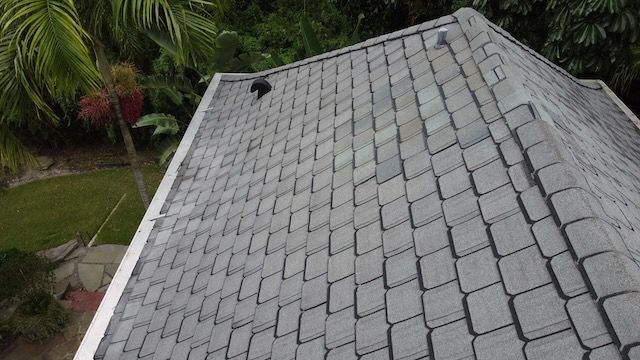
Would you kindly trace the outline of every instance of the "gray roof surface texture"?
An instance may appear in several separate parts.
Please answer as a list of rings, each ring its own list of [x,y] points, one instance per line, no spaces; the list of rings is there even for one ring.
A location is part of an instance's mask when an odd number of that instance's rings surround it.
[[[637,129],[600,87],[577,80],[529,49],[471,9],[461,9],[456,14],[260,74],[224,75],[176,180],[97,351],[95,359],[418,359],[640,359],[640,236],[640,137]],[[265,76],[274,89],[259,100],[248,89],[258,75]],[[448,27],[447,45],[439,50],[434,47],[439,26]]]

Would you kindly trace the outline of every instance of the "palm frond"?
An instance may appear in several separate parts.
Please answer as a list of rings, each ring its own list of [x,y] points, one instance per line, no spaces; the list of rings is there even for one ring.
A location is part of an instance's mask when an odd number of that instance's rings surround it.
[[[624,95],[628,94],[632,83],[640,78],[640,45],[631,48],[631,60],[626,64],[617,68],[614,72],[611,81],[612,87]]]
[[[132,25],[149,36],[155,42],[172,53],[180,64],[196,64],[199,59],[212,53],[215,48],[215,37],[218,29],[211,17],[205,15],[209,11],[217,7],[213,2],[202,0],[115,0],[111,3],[116,22],[116,27]]]
[[[6,167],[13,171],[14,171],[25,165],[33,165],[37,163],[34,157],[29,151],[15,136],[6,124],[2,123],[0,119],[0,167]]]
[[[21,122],[25,119],[32,122],[34,121],[53,120],[54,123],[59,119],[50,107],[45,99],[47,98],[47,88],[54,86],[48,83],[47,79],[43,79],[36,76],[33,72],[31,67],[25,64],[23,56],[18,47],[14,46],[11,42],[11,36],[0,38],[0,113],[3,115],[5,122]]]
[[[53,96],[73,96],[79,87],[86,91],[100,87],[100,78],[87,45],[90,36],[84,30],[76,9],[71,0],[3,0],[0,6],[3,14],[0,18],[0,24],[3,38],[7,37],[9,41],[8,48],[18,48],[23,61],[32,71],[35,79],[46,79],[47,91]]]

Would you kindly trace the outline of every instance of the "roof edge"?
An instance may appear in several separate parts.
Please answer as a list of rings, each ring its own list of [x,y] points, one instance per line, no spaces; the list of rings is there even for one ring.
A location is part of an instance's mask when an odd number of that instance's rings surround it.
[[[263,77],[287,70],[299,67],[349,53],[355,51],[365,49],[369,47],[374,46],[386,41],[394,40],[418,33],[435,29],[439,27],[457,22],[455,16],[451,15],[447,15],[432,20],[390,33],[371,38],[359,43],[310,57],[288,64],[283,65],[279,67],[252,73],[225,73],[222,80],[227,81],[240,81]],[[230,75],[229,79],[226,75]]]
[[[615,104],[629,119],[639,130],[640,128],[640,120],[635,114],[617,95],[605,82],[599,79],[583,79],[582,81],[585,83],[590,83],[597,84],[601,87],[603,91]]]
[[[572,154],[568,151],[552,118],[534,100],[517,72],[512,71],[495,38],[496,34],[514,42],[528,52],[585,89],[602,90],[628,115],[630,111],[602,82],[579,80],[515,40],[504,30],[499,31],[483,15],[472,9],[464,8],[454,13],[470,44],[474,59],[482,75],[498,102],[498,107],[512,133],[519,141],[519,145],[526,160],[564,237],[576,264],[586,282],[592,297],[598,304],[612,337],[622,353],[628,354],[631,348],[640,342],[635,336],[640,333],[640,324],[629,319],[623,314],[634,314],[640,306],[640,268],[633,261],[618,229],[608,221],[601,202],[593,193],[585,177]],[[557,177],[557,171],[548,171],[554,167],[563,169],[561,178]]]
[[[166,199],[169,194],[178,175],[178,171],[192,144],[208,106],[213,98],[223,75],[218,73],[214,75],[182,139],[144,216],[106,292],[75,355],[73,360],[85,360],[93,358],[101,342],[113,314],[145,245],[157,219],[162,217],[161,211]]]
[[[532,56],[536,58],[579,85],[595,90],[600,89],[599,84],[594,84],[587,80],[578,78],[571,74],[561,67],[551,61],[512,36],[509,32],[505,30],[488,20],[483,14],[472,8],[465,7],[459,9],[455,12],[453,14],[459,21],[466,20],[471,17],[480,17],[483,21],[492,31],[501,35],[521,48]]]

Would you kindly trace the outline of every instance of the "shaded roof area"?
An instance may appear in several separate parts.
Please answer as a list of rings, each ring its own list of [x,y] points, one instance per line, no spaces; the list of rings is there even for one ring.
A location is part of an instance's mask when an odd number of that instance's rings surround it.
[[[640,335],[640,240],[637,229],[640,225],[640,138],[637,129],[599,85],[575,79],[525,47],[471,9],[463,9],[453,15],[260,74],[223,75],[139,259],[94,358],[99,359],[343,359],[431,358],[438,359],[605,359],[638,358]],[[249,90],[252,80],[264,75],[274,89],[259,100]],[[435,49],[437,29],[445,25],[449,31],[445,48]]]

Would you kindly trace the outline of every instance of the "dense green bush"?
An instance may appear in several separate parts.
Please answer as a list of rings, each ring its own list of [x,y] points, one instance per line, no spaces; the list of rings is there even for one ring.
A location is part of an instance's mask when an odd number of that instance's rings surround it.
[[[68,312],[51,296],[51,288],[53,280],[51,263],[33,254],[12,249],[0,252],[0,311],[7,311],[15,306],[15,312],[6,320],[0,323],[0,330],[20,336],[32,341],[41,341],[60,331],[68,321]]]
[[[69,313],[52,297],[50,293],[42,291],[38,291],[33,293],[18,306],[15,312],[5,325],[6,329],[15,335],[22,337],[30,341],[42,341],[54,335],[62,330],[68,321]]]
[[[19,302],[23,300],[33,293],[40,291],[46,291],[50,290],[53,281],[52,266],[47,260],[30,253],[14,249],[4,251],[0,251],[0,292],[0,301],[6,300]]]

